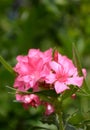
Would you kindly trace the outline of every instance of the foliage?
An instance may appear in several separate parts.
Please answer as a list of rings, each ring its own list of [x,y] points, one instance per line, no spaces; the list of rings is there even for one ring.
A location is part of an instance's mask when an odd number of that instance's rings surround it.
[[[82,66],[86,68],[88,73],[87,76],[87,84],[90,83],[89,77],[90,79],[90,49],[89,51],[90,45],[90,16],[89,18],[90,12],[90,4],[89,0],[32,0],[1,0],[0,3],[0,55],[12,66],[14,66],[16,62],[15,58],[19,54],[26,54],[29,48],[39,48],[43,50],[47,49],[51,47],[56,48],[62,53],[67,55],[68,57],[72,58],[72,43],[75,43],[79,51],[79,54],[81,58],[81,62]],[[56,128],[52,123],[52,117],[51,122],[48,126],[47,122],[43,119],[42,123],[40,122],[42,114],[43,108],[33,109],[32,108],[28,111],[24,110],[19,103],[13,102],[15,99],[14,95],[7,92],[13,91],[5,87],[8,85],[12,87],[14,78],[10,73],[6,71],[0,63],[0,121],[0,129],[3,130],[7,129],[8,130],[19,130],[19,129],[23,130],[27,129],[28,130],[34,129],[40,129],[40,127],[45,127],[49,129],[55,130]],[[77,93],[76,100],[69,97],[63,101],[63,110],[65,114],[64,118],[66,118],[69,123],[68,126],[66,123],[66,130],[90,130],[90,105],[89,96],[85,96],[86,95],[82,93]],[[35,128],[36,125],[39,128]]]

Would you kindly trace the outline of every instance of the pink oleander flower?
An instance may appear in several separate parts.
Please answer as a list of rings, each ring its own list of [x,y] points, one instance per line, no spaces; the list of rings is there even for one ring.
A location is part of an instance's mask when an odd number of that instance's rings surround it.
[[[44,90],[48,90],[51,89],[55,90],[57,94],[61,93],[68,89],[70,89],[70,85],[75,85],[73,86],[81,87],[83,83],[83,81],[86,76],[86,70],[84,69],[82,69],[83,76],[79,76],[77,68],[74,65],[72,61],[68,57],[64,56],[63,56],[56,51],[54,53],[54,57],[52,54],[52,49],[48,49],[47,51],[43,52],[42,52],[38,49],[30,49],[27,55],[23,56],[21,55],[17,56],[17,63],[15,67],[14,66],[14,71],[17,73],[16,78],[14,83],[14,87],[17,89],[16,92],[16,99],[17,101],[22,103],[24,107],[24,108],[28,109],[29,107],[30,106],[37,107],[40,105],[44,105],[45,109],[45,115],[49,115],[53,113],[56,110],[54,109],[55,105],[53,103],[51,104],[42,100],[42,97],[40,100],[39,96],[35,95],[35,91],[36,92],[42,91],[40,93]],[[19,91],[23,92],[27,92],[30,88],[34,94],[29,94],[25,93],[25,94],[18,93]],[[52,93],[48,93],[48,98],[51,99],[50,94]],[[74,98],[77,96],[74,94],[73,93],[72,98]]]
[[[41,103],[40,99],[37,95],[33,94],[24,95],[20,94],[16,94],[16,100],[24,104],[22,105],[26,108],[30,107],[28,106],[38,107]]]
[[[52,49],[50,49],[44,52],[42,52],[38,49],[30,49],[28,55],[26,56],[18,56],[17,59],[18,62],[14,68],[14,70],[17,74],[16,81],[15,79],[14,87],[18,88],[21,91],[25,91],[31,88],[33,88],[34,91],[37,91],[38,89],[38,83],[44,81],[44,80],[49,73],[50,72],[50,68],[49,63],[52,59]]]
[[[51,61],[50,64],[51,70],[52,70],[48,76],[47,77],[46,82],[50,84],[54,84],[54,86],[56,93],[61,93],[66,90],[71,88],[68,87],[70,86],[68,85],[74,85],[80,87],[82,86],[83,80],[86,75],[86,72],[84,68],[82,71],[84,74],[85,75],[80,77],[78,74],[77,68],[76,68],[71,60],[65,56],[63,56],[60,54],[56,52],[55,56],[54,60],[55,58],[55,61]]]

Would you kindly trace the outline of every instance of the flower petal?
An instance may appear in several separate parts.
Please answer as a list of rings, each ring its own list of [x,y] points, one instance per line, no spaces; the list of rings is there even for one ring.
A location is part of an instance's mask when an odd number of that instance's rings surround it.
[[[81,87],[81,86],[83,82],[83,77],[74,77],[72,78],[68,78],[68,80],[66,84],[71,85],[75,85],[79,87]]]
[[[53,61],[49,63],[51,64],[50,65],[51,69],[55,71],[56,72],[58,72],[58,70],[60,66],[57,62]]]
[[[61,93],[66,90],[70,88],[69,87],[63,83],[61,83],[57,81],[56,83],[55,81],[55,89],[58,94]]]
[[[49,73],[51,74],[47,75],[46,80],[45,78],[46,83],[50,83],[51,84],[55,82],[55,75],[53,73]]]

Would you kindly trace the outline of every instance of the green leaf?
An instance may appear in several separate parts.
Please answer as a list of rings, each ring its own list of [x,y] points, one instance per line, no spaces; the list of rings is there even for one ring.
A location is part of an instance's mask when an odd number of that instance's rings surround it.
[[[10,64],[7,63],[1,55],[0,57],[0,61],[5,68],[5,69],[9,71],[10,73],[15,74],[14,70],[13,69],[10,65]]]
[[[72,113],[67,117],[66,121],[67,123],[70,119],[71,121],[73,117],[77,114],[78,110],[77,110]]]
[[[70,86],[69,85],[70,89],[65,91],[62,95],[62,100],[63,100],[71,96],[72,96],[72,94],[76,93],[76,92],[78,88],[75,86],[71,86],[73,85]]]
[[[43,127],[39,126],[41,127],[38,126],[36,126],[31,129],[33,130],[50,130],[50,129]]]
[[[64,130],[76,130],[76,129],[73,125],[67,124],[66,129]]]
[[[48,101],[52,103],[52,99],[59,97],[58,96],[58,94],[55,94],[57,93],[53,90],[42,90],[38,92],[34,92],[34,94],[38,94],[36,95],[41,96],[39,97],[45,101]],[[51,99],[51,97],[52,97],[52,98]]]
[[[82,76],[83,75],[82,70],[81,64],[78,51],[74,43],[73,44],[73,59],[74,63],[77,68],[79,75],[80,76]]]
[[[59,95],[54,91],[56,90],[42,90],[38,92],[34,92],[39,95],[43,95],[53,97],[57,97]]]
[[[88,120],[83,121],[83,123],[88,124],[90,124],[90,119],[86,119]]]
[[[57,117],[55,113],[54,113],[50,115],[49,116],[45,115],[42,117],[41,122],[44,124],[48,123],[46,124],[50,125],[52,124],[55,125],[57,128],[58,130],[59,128],[58,124],[59,126],[58,122]]]
[[[16,89],[11,87],[7,85],[6,87],[12,90],[16,91]]]
[[[83,89],[79,89],[81,90],[77,92],[77,96],[78,95],[86,97],[90,97],[90,93],[86,93],[88,92]]]
[[[79,76],[83,76],[81,63],[80,60],[79,54],[77,49],[74,43],[73,44],[73,59],[74,63],[77,68]],[[84,81],[83,86],[88,93],[88,90],[90,94],[90,90],[87,84],[85,78]]]
[[[46,115],[44,115],[41,120],[42,123],[46,123],[50,125],[52,124],[56,124],[56,115],[54,114],[52,114],[48,116]]]

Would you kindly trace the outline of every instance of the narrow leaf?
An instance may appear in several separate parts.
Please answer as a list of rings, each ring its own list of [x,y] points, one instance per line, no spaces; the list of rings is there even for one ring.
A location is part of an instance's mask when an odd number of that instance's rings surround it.
[[[54,90],[42,90],[38,92],[35,92],[33,93],[39,96],[41,96],[39,97],[45,101],[52,102],[52,100],[50,99],[56,98],[58,96]],[[50,98],[51,97],[53,98]]]
[[[74,43],[73,44],[73,59],[74,63],[77,68],[79,76],[83,76],[81,63],[80,60],[79,54],[77,49]],[[90,93],[90,90],[86,82],[86,81],[85,79],[83,85],[86,91],[88,92],[89,91]]]
[[[72,94],[77,93],[75,92],[79,89],[75,86],[71,86],[73,85],[69,86],[70,88],[70,89],[65,91],[62,95],[62,100],[67,99],[67,98],[72,96]]]
[[[16,91],[16,89],[11,87],[7,85],[6,87],[12,90]]]
[[[0,57],[0,61],[5,68],[5,69],[9,71],[10,73],[15,74],[13,68],[10,66],[11,65],[7,63],[1,55]]]
[[[74,43],[73,44],[73,59],[74,63],[78,70],[79,76],[82,76],[83,75],[82,70],[81,64],[79,56],[78,51]]]
[[[56,90],[42,90],[38,92],[34,92],[39,95],[43,95],[53,97],[57,97],[58,96],[56,92],[54,91]]]
[[[32,128],[34,129],[32,130],[41,130],[39,129],[44,130],[50,130],[50,129],[43,127],[36,126]]]

